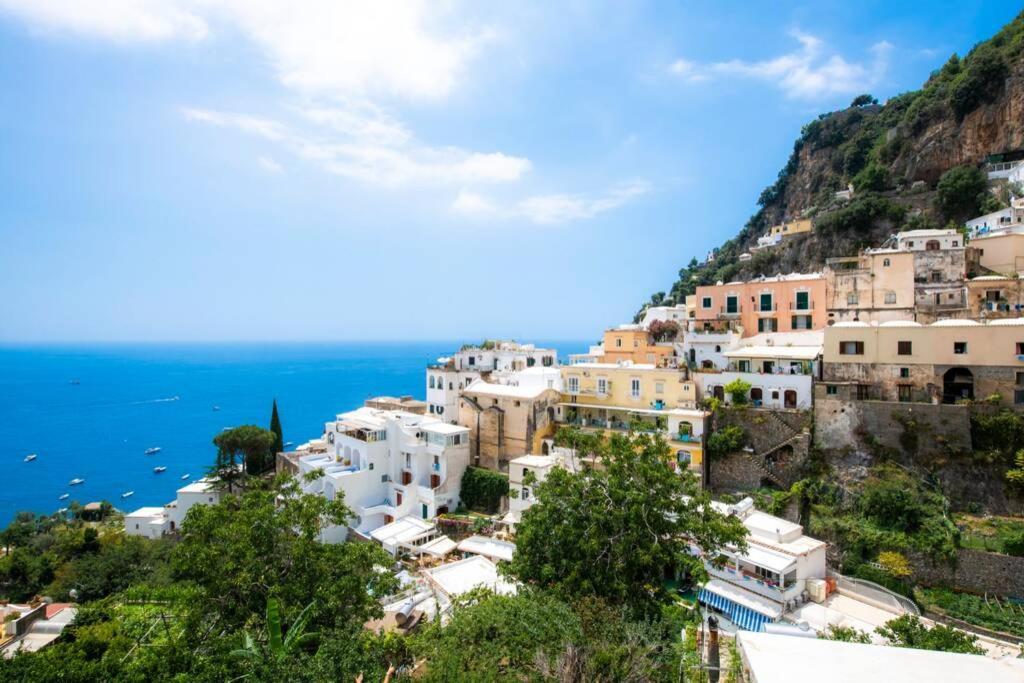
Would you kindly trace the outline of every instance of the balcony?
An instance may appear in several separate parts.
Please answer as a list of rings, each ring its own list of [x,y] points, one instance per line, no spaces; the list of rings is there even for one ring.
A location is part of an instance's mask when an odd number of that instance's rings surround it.
[[[789,303],[789,310],[794,311],[805,311],[809,312],[813,310],[814,304],[813,300],[809,300],[803,304],[794,301]]]
[[[803,582],[799,580],[784,588],[744,570],[728,565],[719,569],[708,565],[707,569],[710,576],[721,579],[756,594],[776,602],[783,603],[799,594],[803,589]]]
[[[738,317],[742,312],[742,305],[738,305],[733,307],[725,306],[720,307],[719,312],[720,317],[726,317],[724,318],[734,317]]]
[[[764,314],[777,312],[778,308],[777,302],[773,302],[767,306],[759,303],[755,305],[755,311],[760,314]]]

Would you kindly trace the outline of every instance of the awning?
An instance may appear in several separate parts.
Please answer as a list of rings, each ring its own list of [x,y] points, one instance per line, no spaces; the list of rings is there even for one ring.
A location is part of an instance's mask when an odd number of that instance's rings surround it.
[[[760,631],[764,623],[773,622],[781,615],[781,608],[760,597],[716,579],[712,579],[699,592],[697,601],[725,613],[732,622],[741,629],[751,631]]]

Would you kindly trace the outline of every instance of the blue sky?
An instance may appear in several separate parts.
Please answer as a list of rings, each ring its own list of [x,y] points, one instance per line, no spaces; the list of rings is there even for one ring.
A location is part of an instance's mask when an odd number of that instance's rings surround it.
[[[802,124],[866,91],[882,98],[916,87],[953,52],[964,52],[1014,17],[1018,2],[567,3],[373,2],[234,0],[0,0],[0,341],[453,339],[478,337],[593,338],[604,326],[626,321],[652,291],[669,287],[679,267],[735,234],[754,210],[756,197],[782,167]]]

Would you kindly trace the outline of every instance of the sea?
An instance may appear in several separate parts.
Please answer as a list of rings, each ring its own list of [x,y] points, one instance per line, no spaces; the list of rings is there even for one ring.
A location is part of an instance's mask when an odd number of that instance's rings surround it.
[[[324,424],[337,414],[358,407],[368,397],[381,395],[425,397],[425,366],[462,345],[457,341],[312,344],[138,344],[0,347],[0,528],[6,526],[19,510],[50,514],[74,501],[81,503],[108,500],[121,510],[163,505],[174,498],[176,488],[203,476],[216,457],[212,439],[224,429],[245,424],[269,426],[273,400],[277,401],[285,441],[296,445],[322,434]],[[536,341],[537,345],[558,349],[560,359],[587,350],[585,341]],[[85,482],[74,486],[68,483],[77,477]],[[164,473],[154,474],[154,467],[167,467]],[[25,462],[28,454],[36,454],[36,460]]]

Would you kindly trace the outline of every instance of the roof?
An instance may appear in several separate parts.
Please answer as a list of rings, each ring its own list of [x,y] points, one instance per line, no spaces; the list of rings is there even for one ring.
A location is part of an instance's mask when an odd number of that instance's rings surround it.
[[[512,459],[508,464],[531,467],[546,467],[555,465],[562,459],[556,455],[542,455],[528,454]]]
[[[727,351],[722,354],[728,358],[764,358],[771,359],[775,358],[801,360],[813,360],[821,354],[822,350],[821,346],[748,346]]]
[[[511,561],[516,548],[515,543],[504,541],[489,537],[476,535],[466,538],[457,545],[459,551],[501,560]]]
[[[1006,658],[998,660],[982,656],[794,637],[785,635],[739,631],[737,641],[743,658],[749,668],[751,683],[819,683],[825,678],[831,683],[851,683],[899,681],[984,681],[988,683],[1019,683],[1024,677],[1024,660]]]
[[[476,380],[467,387],[463,392],[469,394],[482,394],[494,396],[500,396],[529,399],[535,398],[544,392],[550,390],[546,387],[540,386],[521,386],[489,383],[482,380]]]
[[[939,320],[931,324],[932,327],[974,327],[982,325],[978,321],[967,319],[942,319],[944,320]]]
[[[718,579],[712,579],[703,586],[704,589],[754,611],[774,619],[780,617],[782,613],[782,609],[780,605],[770,600],[722,580]]]
[[[178,489],[178,493],[204,493],[214,488],[213,482],[207,479],[201,479]]]
[[[1024,318],[1007,318],[1001,319],[992,320],[987,323],[990,326],[1020,326],[1024,325]]]
[[[515,585],[499,578],[496,565],[486,558],[479,555],[475,555],[469,558],[430,569],[424,570],[423,574],[434,584],[447,595],[451,597],[463,594],[477,587],[487,587],[500,594],[514,594],[517,590]]]
[[[631,361],[624,361],[619,363],[586,362],[582,363],[575,363],[565,368],[568,369],[621,369],[644,370],[664,370],[678,373],[678,370],[667,368],[660,368],[654,364],[638,363],[634,363]],[[587,356],[591,354],[575,354],[578,355]]]
[[[470,428],[455,424],[451,424],[441,421],[436,422],[428,422],[418,425],[424,430],[444,434],[451,434],[468,432]]]
[[[435,524],[410,516],[404,516],[395,521],[380,527],[370,532],[372,538],[384,544],[395,545],[412,540],[435,528]]]
[[[893,328],[911,328],[922,327],[921,324],[914,321],[906,320],[891,320],[893,321],[882,322],[878,327]]]
[[[164,514],[164,508],[160,507],[154,507],[142,507],[126,515],[128,517],[156,517]]]
[[[443,557],[456,548],[456,542],[444,534],[438,537],[416,547],[416,552],[429,554],[438,557]]]
[[[896,235],[898,239],[937,236],[954,236],[959,234],[959,231],[955,229],[921,229],[917,230],[913,230],[900,232]]]
[[[790,555],[786,555],[758,545],[752,544],[748,544],[747,550],[742,555],[756,565],[763,567],[780,574],[784,574],[791,567],[796,564],[796,559]]]

